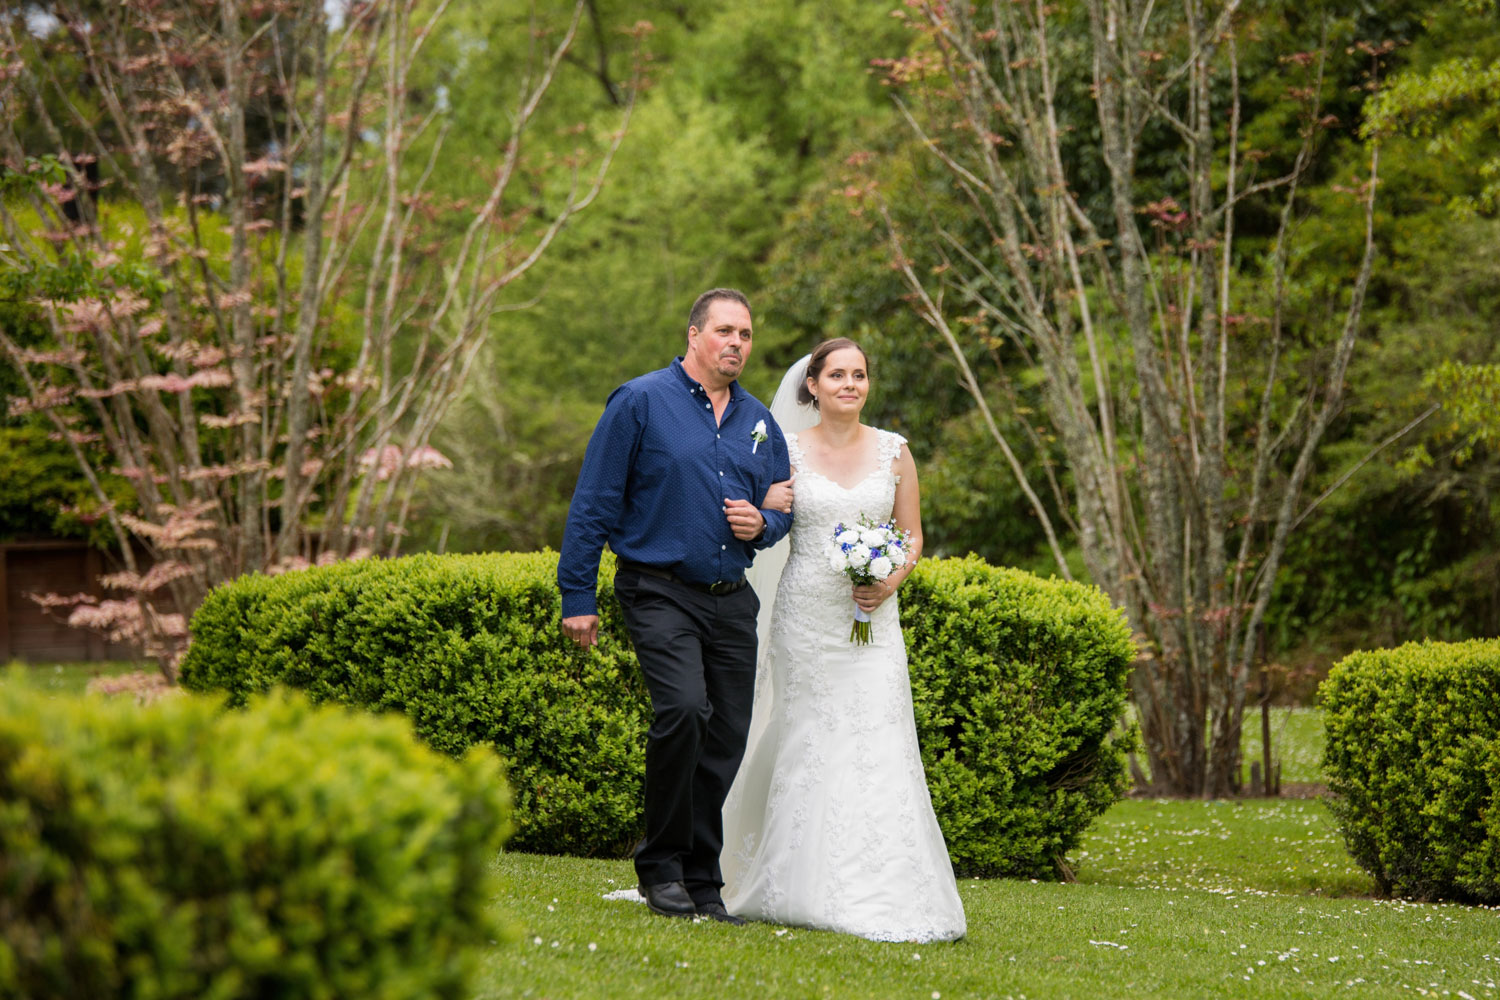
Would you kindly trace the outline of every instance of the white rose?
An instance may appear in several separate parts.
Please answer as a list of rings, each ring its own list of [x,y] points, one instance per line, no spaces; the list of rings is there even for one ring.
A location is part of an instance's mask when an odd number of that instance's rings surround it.
[[[873,577],[878,580],[884,580],[892,574],[894,567],[890,558],[882,556],[874,559],[870,565],[870,572]]]
[[[842,549],[836,548],[831,551],[829,560],[831,568],[837,572],[841,572],[847,567],[847,562],[845,554]]]
[[[836,537],[835,541],[841,546],[846,545],[854,545],[860,541],[860,534],[856,531],[847,529]]]
[[[886,536],[882,530],[875,528],[866,528],[861,530],[860,535],[860,539],[864,545],[871,547],[878,546],[886,541]]]
[[[887,551],[887,556],[895,568],[905,564],[907,560],[904,551],[898,547],[892,546]]]
[[[855,545],[855,546],[847,552],[848,564],[852,567],[861,567],[867,565],[871,557],[870,549],[864,544]]]

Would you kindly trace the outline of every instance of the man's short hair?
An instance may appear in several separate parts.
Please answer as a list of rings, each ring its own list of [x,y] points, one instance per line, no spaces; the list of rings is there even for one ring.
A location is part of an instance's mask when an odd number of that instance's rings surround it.
[[[715,300],[730,300],[744,306],[746,310],[750,312],[750,304],[746,296],[740,291],[730,288],[716,288],[704,292],[696,299],[690,311],[689,318],[689,328],[696,327],[701,331],[711,305]]]

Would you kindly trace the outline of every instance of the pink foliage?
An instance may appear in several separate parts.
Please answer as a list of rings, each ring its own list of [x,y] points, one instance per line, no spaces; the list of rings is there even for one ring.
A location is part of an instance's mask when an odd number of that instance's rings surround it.
[[[377,481],[387,481],[402,465],[402,448],[396,445],[387,445],[377,453],[375,449],[370,449],[361,454],[360,466],[367,471],[373,466],[376,470]],[[410,469],[423,470],[442,468],[452,468],[452,462],[438,450],[429,446],[422,446],[413,450],[405,461],[405,466]]]
[[[103,600],[96,604],[86,603],[77,605],[66,621],[72,627],[87,628],[100,633],[113,642],[135,641],[143,633],[144,620],[138,604],[134,599],[124,600]]]
[[[232,374],[225,368],[209,368],[184,376],[174,373],[144,376],[137,381],[136,385],[139,389],[169,392],[185,392],[197,388],[220,388],[230,386],[233,381]]]
[[[86,353],[81,349],[69,347],[64,347],[51,350],[22,349],[18,354],[22,362],[40,364],[70,365],[78,363],[84,360]]]
[[[216,527],[216,522],[201,517],[215,506],[212,501],[194,501],[181,508],[166,504],[160,505],[160,513],[166,515],[162,524],[155,523],[121,512],[120,517],[130,530],[150,540],[162,550],[201,550],[217,548],[219,543],[214,539],[201,537],[201,533],[211,531]]]
[[[254,413],[238,412],[221,416],[210,414],[199,415],[199,422],[205,427],[215,429],[222,429],[259,422],[260,416]]]
[[[108,589],[122,590],[143,594],[150,594],[166,586],[173,581],[193,575],[193,568],[184,562],[173,560],[164,560],[155,564],[143,575],[128,571],[100,576],[100,583]]]
[[[28,415],[33,412],[45,410],[60,406],[70,401],[75,393],[67,387],[45,386],[35,395],[31,397],[12,396],[9,401],[9,414],[13,417]]]

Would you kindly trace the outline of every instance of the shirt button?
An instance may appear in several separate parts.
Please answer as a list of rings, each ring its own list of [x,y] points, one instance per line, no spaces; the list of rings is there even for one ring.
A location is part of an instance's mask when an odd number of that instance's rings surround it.
[[[727,546],[721,544],[721,550],[727,550]]]
[[[724,473],[721,469],[718,474],[722,477],[724,476]]]
[[[716,434],[716,439],[721,439],[721,435],[720,434]]]
[[[705,404],[706,408],[711,408],[711,403],[707,403]]]

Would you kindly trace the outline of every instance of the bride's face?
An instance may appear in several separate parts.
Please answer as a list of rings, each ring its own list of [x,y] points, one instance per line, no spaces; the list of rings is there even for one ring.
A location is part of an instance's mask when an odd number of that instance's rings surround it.
[[[861,351],[855,348],[842,348],[828,354],[822,370],[816,378],[808,377],[809,391],[817,398],[819,411],[824,416],[832,414],[852,414],[857,416],[862,409],[868,396],[869,382],[866,359]]]

